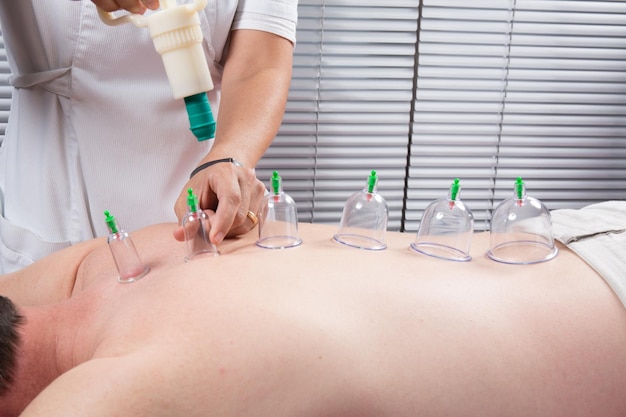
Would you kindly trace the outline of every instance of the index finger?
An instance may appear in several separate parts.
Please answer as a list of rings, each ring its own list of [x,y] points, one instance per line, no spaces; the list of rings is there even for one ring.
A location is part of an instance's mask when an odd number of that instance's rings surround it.
[[[229,176],[228,181],[223,176],[213,184],[210,184],[213,191],[217,197],[217,207],[213,217],[211,230],[209,238],[214,244],[218,245],[225,237],[233,225],[237,216],[242,209],[241,209],[244,198],[241,185],[238,177],[235,172],[235,175]]]

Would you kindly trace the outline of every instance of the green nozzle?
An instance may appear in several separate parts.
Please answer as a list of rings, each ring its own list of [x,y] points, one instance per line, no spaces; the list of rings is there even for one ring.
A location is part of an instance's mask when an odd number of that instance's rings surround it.
[[[187,201],[188,207],[190,212],[196,212],[198,211],[197,206],[198,206],[198,202],[197,198],[193,193],[193,192],[192,188],[189,188],[188,191]]]
[[[105,221],[111,233],[118,233],[118,227],[114,216],[111,215],[109,211],[105,211],[104,213],[105,217]]]
[[[190,96],[184,98],[190,124],[190,129],[199,141],[215,138],[216,122],[213,116],[206,92],[201,93]]]
[[[451,186],[450,193],[450,200],[455,201],[457,200],[458,193],[460,188],[460,182],[459,178],[455,178],[454,181]]]
[[[521,200],[522,198],[523,200],[524,196],[525,187],[523,179],[521,177],[517,177],[515,184],[515,191],[517,198]]]
[[[279,195],[281,190],[281,178],[278,173],[277,171],[274,171],[271,179],[271,183],[272,191],[274,195]]]
[[[375,170],[372,170],[369,177],[368,178],[367,185],[367,189],[368,193],[373,193],[375,189],[378,179],[377,175]]]

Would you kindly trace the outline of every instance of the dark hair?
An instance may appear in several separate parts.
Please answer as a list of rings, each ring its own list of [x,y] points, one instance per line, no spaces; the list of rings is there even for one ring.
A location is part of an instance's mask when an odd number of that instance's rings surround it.
[[[9,388],[13,381],[15,368],[17,359],[17,351],[20,345],[21,341],[18,329],[19,325],[24,322],[24,317],[20,315],[14,303],[9,299],[0,295],[0,396],[4,394]]]

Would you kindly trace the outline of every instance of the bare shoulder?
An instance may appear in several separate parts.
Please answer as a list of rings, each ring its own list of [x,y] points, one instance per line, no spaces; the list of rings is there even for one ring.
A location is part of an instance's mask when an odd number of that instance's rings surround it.
[[[129,355],[121,357],[93,359],[78,366],[60,376],[34,399],[23,413],[22,417],[88,416],[93,417],[119,415],[148,415],[156,417],[170,415],[188,415],[184,407],[178,408],[179,404],[185,405],[173,397],[173,393],[179,392],[171,386],[172,382],[159,373],[160,366],[155,366],[149,355]]]
[[[83,416],[93,416],[116,415],[121,410],[117,409],[123,402],[125,407],[129,407],[128,398],[120,398],[120,393],[126,397],[124,391],[135,382],[133,378],[122,378],[135,373],[122,367],[123,361],[117,358],[109,358],[89,361],[60,376],[35,398],[20,416],[26,417],[45,416],[49,417],[71,415],[78,417]],[[72,393],[72,401],[67,400],[68,393]]]
[[[176,227],[176,223],[162,223],[149,226],[136,231],[129,232],[129,236],[133,243],[142,262],[154,272],[169,267],[183,264],[187,249],[186,243],[175,240],[173,233]],[[103,242],[82,261],[77,274],[74,294],[81,292],[96,282],[104,280],[111,280],[111,277],[116,275],[116,267],[109,248],[104,239]],[[219,247],[221,254],[228,254],[234,252],[239,252],[243,249],[248,249],[247,253],[254,244],[255,233],[250,233],[242,238],[233,238],[225,240]]]
[[[74,288],[79,268],[84,259],[104,244],[103,239],[94,239],[78,244],[52,254],[27,267],[12,273],[0,276],[0,293],[9,297],[19,305],[42,305],[61,301],[69,298]]]
[[[163,223],[146,227],[136,231],[128,232],[142,262],[152,269],[177,262],[184,258],[184,243],[176,241],[173,236],[174,223]],[[73,294],[77,294],[101,279],[106,279],[116,275],[116,269],[115,262],[104,237],[101,244],[87,256],[81,263],[77,273],[76,282]]]
[[[141,352],[122,357],[94,359],[74,368],[57,379],[32,401],[20,417],[97,417],[143,415],[154,417],[184,416],[191,417],[247,415],[270,416],[300,415],[305,416],[333,414],[319,411],[335,405],[337,400],[335,392],[349,392],[343,378],[334,381],[321,377],[330,370],[312,372],[305,363],[293,366],[302,359],[302,353],[294,355],[283,352],[270,352],[261,345],[260,354],[251,346],[245,349],[231,349],[222,356],[218,350],[206,350],[201,356],[196,348],[187,344],[174,350],[166,337],[163,344],[145,345]],[[315,368],[325,361],[315,356],[310,365]],[[183,339],[190,336],[184,333]],[[280,345],[277,339],[274,346]]]

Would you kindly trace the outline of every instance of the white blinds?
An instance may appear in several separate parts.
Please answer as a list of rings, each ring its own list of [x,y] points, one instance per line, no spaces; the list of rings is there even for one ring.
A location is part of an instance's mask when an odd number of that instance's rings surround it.
[[[529,194],[541,199],[550,209],[572,207],[609,199],[625,199],[626,190],[626,1],[557,1],[553,0],[481,1],[449,1],[426,0],[423,5],[419,49],[418,84],[411,150],[411,163],[406,218],[406,229],[416,229],[421,213],[430,200],[444,196],[452,178],[461,177],[463,186],[462,199],[473,209],[475,216],[484,229],[494,204],[511,195],[514,178],[520,175],[525,179]]]
[[[576,207],[609,199],[625,199],[626,191],[626,1],[507,0],[335,1],[300,1],[300,15],[292,90],[283,128],[260,165],[259,175],[266,182],[272,170],[280,170],[286,190],[296,199],[301,221],[336,222],[347,197],[362,187],[369,170],[376,169],[381,177],[379,189],[391,207],[390,229],[416,231],[423,209],[434,199],[446,197],[451,181],[461,178],[462,198],[475,213],[477,231],[486,229],[492,208],[512,193],[514,177],[523,176],[530,195],[542,200],[550,209]]]
[[[4,137],[11,101],[11,93],[12,89],[8,84],[7,79],[10,74],[10,70],[8,64],[1,31],[0,32],[0,142],[1,144]]]
[[[300,220],[330,223],[339,221],[344,203],[351,194],[364,188],[371,170],[376,170],[379,176],[379,189],[390,205],[390,229],[401,227],[415,60],[415,47],[418,19],[418,9],[416,1],[395,1],[299,0],[298,42],[295,53],[294,73],[288,108],[281,131],[256,171],[267,185],[272,170],[278,170],[283,179],[284,188],[297,202]]]

